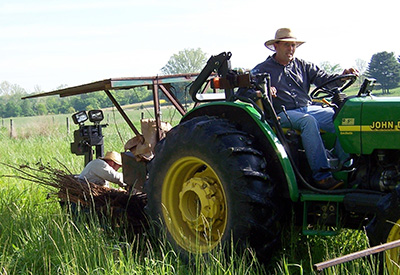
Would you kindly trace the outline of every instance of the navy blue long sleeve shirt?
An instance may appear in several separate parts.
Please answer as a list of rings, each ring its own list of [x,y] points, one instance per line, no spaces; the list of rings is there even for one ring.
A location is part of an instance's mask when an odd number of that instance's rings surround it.
[[[289,110],[307,106],[312,103],[309,95],[310,85],[313,84],[317,86],[337,76],[329,74],[312,63],[301,59],[295,58],[286,66],[282,65],[275,60],[274,56],[269,56],[265,61],[257,65],[251,72],[252,74],[263,73],[269,73],[271,78],[271,85],[277,89],[277,97],[273,98],[273,106],[278,113],[282,111],[282,105]]]

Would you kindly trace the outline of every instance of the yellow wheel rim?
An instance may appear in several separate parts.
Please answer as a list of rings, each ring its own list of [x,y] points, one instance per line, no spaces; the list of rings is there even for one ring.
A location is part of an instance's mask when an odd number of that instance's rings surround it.
[[[194,157],[185,157],[176,161],[168,170],[164,179],[162,190],[162,202],[164,219],[170,233],[175,241],[184,249],[192,253],[204,253],[209,251],[216,247],[220,241],[226,228],[227,219],[226,206],[227,205],[224,190],[220,180],[214,170],[206,163],[198,158]]]
[[[400,248],[398,247],[386,251],[385,256],[385,260],[387,268],[388,268],[389,274],[400,274]],[[388,236],[387,241],[388,242],[390,242],[395,241],[400,239],[400,220],[398,220],[396,224],[394,224]]]

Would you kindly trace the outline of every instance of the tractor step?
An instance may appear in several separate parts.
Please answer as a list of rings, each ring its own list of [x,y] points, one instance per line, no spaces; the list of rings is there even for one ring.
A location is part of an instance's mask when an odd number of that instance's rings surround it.
[[[300,199],[303,203],[303,224],[302,231],[304,235],[316,235],[329,236],[337,234],[340,228],[339,221],[339,204],[343,201],[344,197],[343,195],[330,195],[310,193],[302,193]]]

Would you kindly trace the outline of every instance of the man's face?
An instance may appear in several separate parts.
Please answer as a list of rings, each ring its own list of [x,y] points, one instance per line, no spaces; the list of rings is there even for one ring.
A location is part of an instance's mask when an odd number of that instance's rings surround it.
[[[107,161],[107,163],[116,171],[118,171],[120,169],[121,165],[118,164],[111,160]]]
[[[279,62],[285,65],[286,64],[290,62],[294,57],[294,55],[297,45],[295,42],[281,42],[283,41],[274,43],[274,45],[276,53],[276,58],[278,61]]]
[[[118,171],[121,167],[121,165],[114,163],[114,167],[112,167],[116,170],[114,171]]]

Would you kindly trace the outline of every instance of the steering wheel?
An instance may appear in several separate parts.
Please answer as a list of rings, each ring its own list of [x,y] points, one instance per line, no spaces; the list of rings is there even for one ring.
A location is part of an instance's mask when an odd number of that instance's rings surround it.
[[[340,75],[333,78],[325,82],[319,86],[312,90],[311,94],[310,92],[310,97],[313,99],[321,99],[329,97],[333,97],[336,93],[338,93],[342,92],[350,86],[356,81],[357,77],[356,75],[352,74],[347,74],[345,75]],[[342,84],[330,89],[326,88],[327,85],[333,83],[333,82],[337,82],[341,83],[338,81],[342,81]]]

